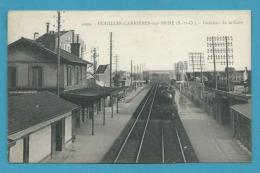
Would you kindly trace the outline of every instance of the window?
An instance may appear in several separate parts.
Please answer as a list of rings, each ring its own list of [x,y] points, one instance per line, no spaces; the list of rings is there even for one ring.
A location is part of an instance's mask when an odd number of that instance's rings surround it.
[[[78,65],[75,69],[76,70],[75,75],[75,84],[79,84],[80,78],[79,69]]]
[[[71,86],[72,84],[72,67],[68,65],[67,68],[67,86]]]
[[[82,66],[78,67],[80,68],[80,81],[84,80],[83,79],[82,74]]]
[[[34,67],[32,67],[32,87],[37,88],[42,87],[43,85],[43,72],[42,67],[36,66]]]
[[[16,87],[17,83],[16,84],[17,78],[17,72],[16,67],[8,67],[8,84],[9,88],[11,88]]]

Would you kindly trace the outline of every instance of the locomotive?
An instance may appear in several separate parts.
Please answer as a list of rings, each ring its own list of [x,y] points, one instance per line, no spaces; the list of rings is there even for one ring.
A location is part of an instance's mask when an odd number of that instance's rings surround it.
[[[160,108],[160,112],[164,117],[166,119],[175,119],[178,115],[177,107],[175,101],[175,91],[173,87],[168,85],[165,85],[161,84],[158,90],[159,91],[158,98],[159,96],[158,100]]]
[[[159,103],[162,104],[168,104],[175,103],[175,92],[173,88],[174,87],[168,86],[163,85],[159,87]]]

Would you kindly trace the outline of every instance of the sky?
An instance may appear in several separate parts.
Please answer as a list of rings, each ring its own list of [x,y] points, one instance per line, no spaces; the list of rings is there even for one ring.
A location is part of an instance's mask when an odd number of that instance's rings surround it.
[[[175,62],[182,61],[188,61],[188,52],[204,52],[205,56],[205,60],[206,70],[213,70],[213,64],[207,61],[207,36],[233,36],[234,63],[233,67],[238,70],[242,70],[246,67],[251,70],[251,15],[250,11],[61,11],[62,20],[61,30],[75,30],[85,42],[87,50],[83,58],[91,61],[91,48],[96,47],[99,55],[98,60],[99,64],[109,64],[109,33],[113,32],[113,55],[117,54],[119,59],[119,70],[130,70],[130,63],[132,58],[134,64],[145,64],[145,70],[173,70]],[[51,23],[50,30],[56,30],[57,26],[57,11],[10,11],[8,15],[8,43],[12,43],[22,37],[33,38],[33,33],[38,31],[40,35],[46,33],[46,21]],[[225,66],[218,64],[216,70],[224,70]]]

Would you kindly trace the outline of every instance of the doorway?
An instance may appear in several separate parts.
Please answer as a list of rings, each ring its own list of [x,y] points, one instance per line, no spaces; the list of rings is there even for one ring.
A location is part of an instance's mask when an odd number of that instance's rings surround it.
[[[62,151],[63,147],[64,147],[65,139],[65,120],[64,118],[58,121],[53,123],[51,127],[52,135],[52,141],[51,148],[52,154],[56,152],[57,151]]]

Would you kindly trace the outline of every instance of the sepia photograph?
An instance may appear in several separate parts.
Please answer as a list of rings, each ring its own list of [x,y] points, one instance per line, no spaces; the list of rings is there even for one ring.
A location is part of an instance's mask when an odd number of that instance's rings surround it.
[[[251,76],[251,10],[145,10],[97,11],[86,10],[82,11],[10,11],[7,15],[7,63],[8,67],[7,78],[8,105],[7,126],[7,162],[12,164],[23,163],[60,163],[159,164],[208,163],[252,163],[252,142],[251,117],[252,113],[251,92],[252,87]]]

